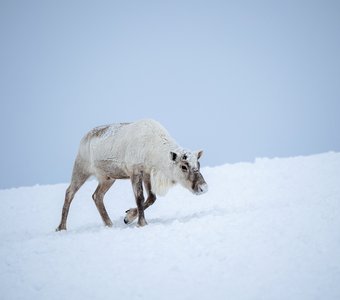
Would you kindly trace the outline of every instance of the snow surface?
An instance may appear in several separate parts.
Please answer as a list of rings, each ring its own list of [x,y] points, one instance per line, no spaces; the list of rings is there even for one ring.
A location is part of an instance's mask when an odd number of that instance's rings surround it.
[[[133,224],[128,226],[123,223],[126,208],[134,207],[134,201],[129,181],[117,181],[106,197],[106,206],[114,224],[113,228],[105,228],[91,198],[96,185],[95,181],[88,182],[77,194],[70,210],[67,232],[53,232],[59,222],[66,184],[26,187],[0,191],[1,224],[0,229],[0,299],[340,299],[340,153],[326,153],[307,157],[276,159],[258,159],[253,163],[241,163],[211,168],[204,168],[202,172],[209,184],[209,192],[198,197],[178,186],[173,189],[145,212],[149,226],[138,228]]]

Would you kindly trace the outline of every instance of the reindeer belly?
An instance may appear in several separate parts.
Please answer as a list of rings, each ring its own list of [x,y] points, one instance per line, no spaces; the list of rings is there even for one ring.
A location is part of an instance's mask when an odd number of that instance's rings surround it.
[[[96,161],[94,164],[95,174],[97,177],[101,177],[109,179],[126,179],[130,178],[130,177],[126,168],[124,164],[120,163],[110,160],[99,160],[101,161]]]

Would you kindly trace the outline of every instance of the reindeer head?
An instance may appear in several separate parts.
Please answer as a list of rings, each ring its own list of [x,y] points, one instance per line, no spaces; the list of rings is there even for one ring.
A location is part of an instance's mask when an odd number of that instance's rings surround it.
[[[174,165],[173,173],[175,181],[179,183],[193,193],[197,195],[205,193],[208,189],[208,186],[200,172],[200,164],[198,160],[202,155],[204,151],[189,152],[191,151],[177,151],[175,152],[170,152],[170,158]]]

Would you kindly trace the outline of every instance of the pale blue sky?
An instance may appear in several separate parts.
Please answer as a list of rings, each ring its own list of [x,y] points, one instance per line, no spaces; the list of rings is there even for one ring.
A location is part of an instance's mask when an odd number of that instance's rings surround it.
[[[2,140],[0,154],[0,188],[37,184],[68,182],[81,136],[94,126],[110,123],[135,120],[148,117],[159,120],[182,146],[193,149],[203,149],[202,167],[252,160],[256,157],[267,157],[305,155],[333,150],[340,151],[340,1],[90,1],[0,1],[0,88]]]

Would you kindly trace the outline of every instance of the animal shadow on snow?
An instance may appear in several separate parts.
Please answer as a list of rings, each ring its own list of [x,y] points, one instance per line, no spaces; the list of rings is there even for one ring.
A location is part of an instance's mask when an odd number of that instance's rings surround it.
[[[197,212],[188,215],[178,216],[174,215],[173,217],[169,216],[168,218],[148,218],[148,226],[141,228],[142,231],[150,226],[157,225],[164,225],[168,226],[174,223],[187,223],[207,217],[214,216],[220,216],[224,214],[224,212],[220,210],[214,209],[212,210]],[[130,224],[124,224],[124,215],[113,221],[113,227],[106,227],[99,223],[98,224],[90,223],[92,224],[83,225],[79,227],[73,229],[69,229],[66,233],[78,234],[87,233],[98,233],[103,230],[130,229],[138,226],[136,221]]]
[[[196,220],[211,216],[220,216],[224,214],[222,211],[216,210],[210,210],[206,211],[196,212],[189,215],[180,216],[176,216],[165,218],[149,218],[148,221],[148,226],[157,225],[171,225],[171,224],[176,222],[183,223],[187,223]],[[135,222],[132,223],[128,225],[124,224],[124,217],[121,217],[118,222],[114,224],[113,228],[122,228],[135,227],[137,223]]]

